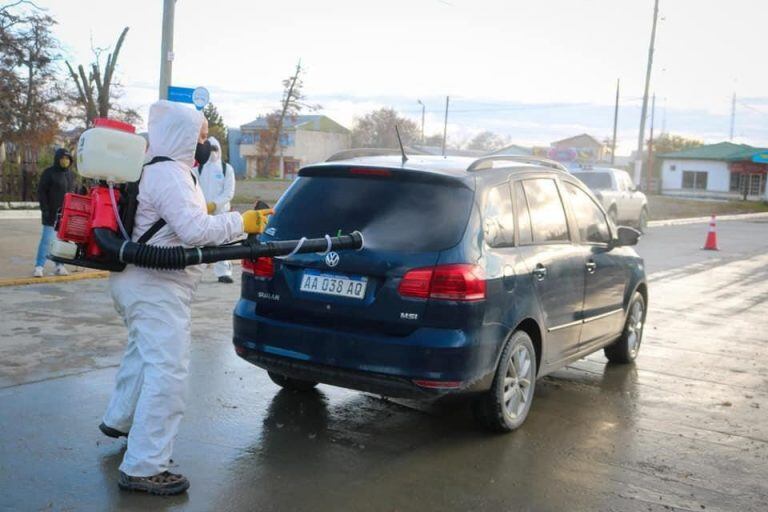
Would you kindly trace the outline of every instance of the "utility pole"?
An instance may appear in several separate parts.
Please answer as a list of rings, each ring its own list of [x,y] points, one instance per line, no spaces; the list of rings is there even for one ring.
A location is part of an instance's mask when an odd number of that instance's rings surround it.
[[[736,94],[734,91],[732,98],[732,105],[730,123],[730,141],[733,141],[734,135],[735,126],[736,104]]]
[[[616,95],[615,102],[614,116],[613,129],[612,146],[611,151],[611,165],[613,166],[615,161],[615,157],[617,137],[617,129],[618,113],[619,105],[620,83],[620,79],[617,79]]]
[[[639,184],[642,162],[642,153],[644,145],[644,135],[648,104],[649,86],[651,77],[656,31],[658,16],[658,10],[659,0],[654,0],[654,7],[652,28],[648,56],[644,93],[641,113],[637,152],[637,158],[635,162],[634,179],[635,184]]]
[[[172,82],[172,62],[174,58],[173,49],[174,22],[175,12],[175,0],[164,0],[163,5],[162,31],[161,50],[161,60],[159,90],[159,99],[167,99],[168,89]]]
[[[424,145],[425,141],[424,135],[425,113],[425,105],[419,98],[417,101],[422,107],[421,128],[421,144]]]
[[[653,168],[654,161],[653,160],[654,156],[653,152],[654,136],[655,107],[655,101],[656,97],[654,92],[652,99],[651,116],[650,133],[650,137],[648,145],[648,156],[646,178],[646,193],[651,191]]]
[[[448,114],[449,106],[449,95],[446,98],[446,103],[444,123],[444,133],[442,143],[442,156],[446,157],[446,151],[447,129]]]

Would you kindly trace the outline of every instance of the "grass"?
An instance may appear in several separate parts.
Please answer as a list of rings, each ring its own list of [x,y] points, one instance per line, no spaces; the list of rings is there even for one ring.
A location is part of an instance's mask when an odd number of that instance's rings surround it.
[[[651,220],[659,220],[708,216],[713,214],[718,215],[749,213],[768,212],[768,202],[734,200],[728,201],[700,200],[656,195],[648,195],[649,215]]]

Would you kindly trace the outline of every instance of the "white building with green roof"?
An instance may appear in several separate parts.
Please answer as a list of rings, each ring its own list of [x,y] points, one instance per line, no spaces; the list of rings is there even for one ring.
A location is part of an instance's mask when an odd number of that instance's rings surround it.
[[[768,178],[768,149],[727,142],[721,142],[675,152],[656,155],[662,162],[661,170],[662,176],[662,194],[667,195],[729,199],[745,197],[750,200],[768,200],[766,189],[766,182]]]

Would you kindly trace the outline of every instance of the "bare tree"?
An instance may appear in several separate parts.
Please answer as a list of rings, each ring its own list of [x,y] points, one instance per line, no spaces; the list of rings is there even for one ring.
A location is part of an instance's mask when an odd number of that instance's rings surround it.
[[[420,129],[415,122],[407,118],[401,117],[393,108],[383,108],[371,112],[356,120],[352,130],[352,147],[383,148],[391,149],[399,147],[395,130],[395,125],[399,129],[403,145],[410,145],[416,143],[420,140]]]
[[[493,132],[486,130],[474,136],[467,145],[467,149],[471,150],[486,151],[492,151],[501,148],[504,144],[504,139]]]
[[[16,147],[16,156],[21,162],[21,182],[20,197],[27,200],[31,193],[31,174],[36,173],[39,148],[52,142],[58,130],[61,114],[56,106],[62,97],[56,79],[59,44],[50,30],[56,22],[32,2],[18,1],[0,7],[0,141],[11,141]]]
[[[303,85],[301,61],[299,61],[292,76],[283,81],[283,95],[280,109],[266,116],[266,127],[260,131],[259,146],[259,154],[264,157],[263,173],[266,177],[271,175],[271,164],[282,138],[282,134],[286,119],[294,119],[304,110],[313,111],[320,109],[320,105],[306,103],[303,91]]]
[[[86,128],[90,126],[95,118],[114,116],[128,122],[135,122],[141,120],[136,110],[120,107],[116,101],[121,97],[120,90],[120,84],[116,82],[115,73],[118,57],[128,31],[130,27],[125,27],[118,38],[113,51],[107,54],[107,59],[102,67],[101,56],[109,48],[101,48],[93,47],[94,61],[90,64],[87,72],[82,64],[77,66],[77,71],[67,60],[66,65],[75,87],[75,91],[72,98],[73,102],[79,109]]]

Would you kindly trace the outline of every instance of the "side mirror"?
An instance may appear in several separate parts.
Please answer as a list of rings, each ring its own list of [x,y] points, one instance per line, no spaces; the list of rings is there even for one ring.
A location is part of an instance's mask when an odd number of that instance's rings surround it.
[[[617,229],[617,238],[613,240],[612,247],[629,246],[633,246],[637,244],[642,234],[637,230],[633,228],[625,226],[619,226]]]

